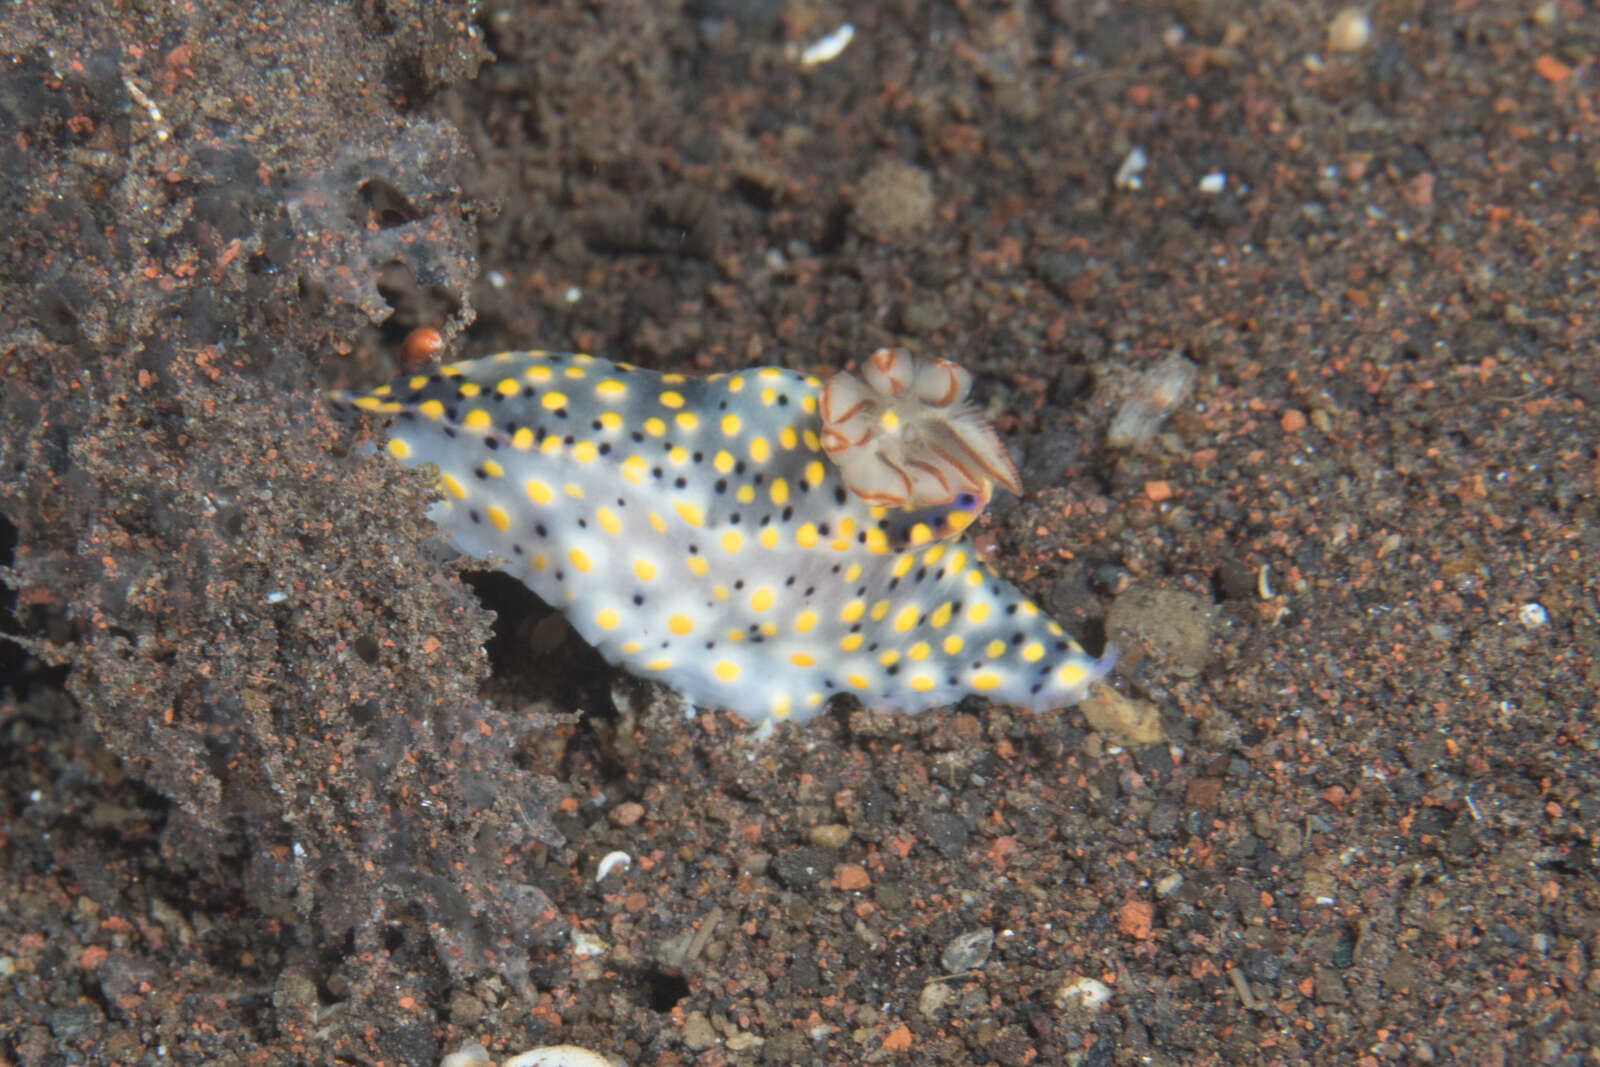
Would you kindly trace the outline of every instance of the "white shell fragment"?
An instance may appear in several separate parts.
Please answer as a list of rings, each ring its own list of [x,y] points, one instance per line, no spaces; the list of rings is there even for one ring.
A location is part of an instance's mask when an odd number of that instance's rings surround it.
[[[1179,354],[1171,354],[1141,376],[1115,417],[1107,433],[1107,444],[1116,449],[1142,446],[1154,434],[1164,420],[1188,399],[1194,389],[1199,370],[1194,363]]]
[[[799,65],[804,68],[810,68],[832,61],[842,54],[852,41],[855,33],[852,23],[844,23],[835,30],[807,46],[799,55]]]
[[[618,850],[608,853],[598,863],[595,878],[596,883],[604,880],[611,872],[620,868],[626,868],[632,864],[631,856],[626,852]]]
[[[500,1067],[616,1067],[615,1063],[598,1053],[577,1046],[561,1045],[541,1047],[521,1053],[502,1062]]]
[[[965,402],[972,383],[969,372],[944,359],[919,359],[903,348],[875,350],[858,375],[839,371],[824,384],[820,398],[823,449],[838,468],[848,489],[869,504],[898,507],[925,507],[951,503],[965,493],[974,497],[979,511],[987,503],[994,483],[1020,495],[1022,488],[1015,467],[994,429],[977,409]]]

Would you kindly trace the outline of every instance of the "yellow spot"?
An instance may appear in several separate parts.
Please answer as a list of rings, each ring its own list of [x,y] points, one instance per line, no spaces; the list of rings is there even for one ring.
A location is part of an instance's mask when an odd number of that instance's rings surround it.
[[[735,643],[742,642],[746,636],[744,631],[737,629],[731,629],[725,632],[725,639]]]
[[[771,608],[775,600],[774,592],[768,587],[761,587],[754,592],[750,599],[750,605],[753,611],[763,612]]]
[[[575,460],[582,463],[591,463],[598,457],[598,451],[595,445],[589,441],[579,441],[573,446],[572,455]]]
[[[988,603],[978,602],[971,605],[965,613],[968,622],[975,625],[983,623],[990,613],[990,607]]]
[[[436,399],[431,399],[422,402],[418,407],[419,413],[430,420],[437,420],[443,418],[444,408],[442,402]]]
[[[651,661],[646,664],[646,668],[650,670],[664,670],[669,669],[672,665],[672,659],[663,657]]]
[[[563,371],[566,378],[576,380],[586,378],[586,372],[581,368],[574,366],[569,366]]]
[[[986,655],[991,659],[998,658],[1004,654],[1006,647],[1005,643],[1000,640],[996,639],[990,641],[985,650]]]
[[[994,688],[1000,684],[1001,679],[996,673],[985,671],[974,675],[971,680],[972,687],[980,691],[987,691]]]
[[[1025,617],[1033,617],[1038,615],[1039,611],[1037,605],[1030,601],[1024,601],[1018,605],[1018,613]]]
[[[1037,642],[1033,642],[1024,646],[1021,652],[1022,658],[1028,662],[1035,662],[1044,656],[1044,649],[1041,643]]]
[[[910,684],[913,689],[920,691],[928,691],[935,687],[935,683],[933,679],[927,675],[916,675],[910,679]]]
[[[940,544],[931,548],[923,555],[922,560],[925,565],[931,565],[937,563],[943,556],[946,550],[946,545]]]
[[[495,529],[503,533],[509,529],[510,519],[506,511],[498,506],[492,505],[486,508],[486,516]]]
[[[391,438],[387,444],[387,450],[393,457],[403,460],[409,457],[412,451],[410,445],[406,442],[398,438]]]
[[[574,482],[569,482],[564,485],[563,490],[566,495],[573,499],[584,499],[584,490],[580,485]]]
[[[813,666],[815,661],[810,654],[797,652],[790,655],[791,663],[797,666],[806,667]]]
[[[1084,681],[1087,675],[1086,669],[1078,663],[1068,662],[1058,669],[1056,675],[1058,682],[1066,686],[1075,686]]]
[[[567,406],[569,397],[558,391],[553,391],[544,394],[541,399],[541,405],[547,410],[553,411]]]
[[[735,494],[736,499],[742,503],[751,503],[755,498],[755,491],[753,486],[747,484],[739,487]]]
[[[900,632],[905,632],[915,627],[919,612],[915,606],[907,606],[897,613],[894,622],[895,629]]]
[[[692,632],[693,626],[692,620],[686,615],[680,613],[672,616],[668,621],[669,630],[676,635],[686,635]]]
[[[815,546],[818,540],[817,526],[808,522],[797,529],[795,537],[797,544],[803,548],[810,548]]]
[[[737,415],[730,413],[724,416],[721,421],[721,430],[727,436],[732,437],[738,435],[741,425],[741,421]]]
[[[1061,626],[1053,620],[1047,620],[1046,626],[1049,633],[1054,636],[1061,636],[1064,632]]]
[[[462,398],[469,398],[478,396],[481,392],[481,388],[477,383],[468,381],[461,384],[458,389],[458,396]]]
[[[670,384],[680,384],[687,381],[686,376],[680,373],[663,373],[660,378],[663,383]]]
[[[448,474],[440,474],[440,484],[452,495],[459,499],[465,499],[467,494],[463,486],[455,478]]]
[[[698,418],[693,412],[681,411],[675,417],[675,421],[680,428],[686,430],[695,430],[698,426]]]
[[[662,406],[672,409],[677,409],[683,406],[684,400],[681,394],[675,391],[668,390],[661,393],[658,399]]]
[[[521,387],[519,382],[512,378],[505,378],[498,382],[496,386],[496,390],[500,395],[509,397],[518,393]]]
[[[665,533],[667,529],[666,521],[658,514],[652,511],[648,513],[647,517],[653,529],[658,533]]]
[[[867,530],[866,548],[874,554],[884,554],[891,550],[887,537],[882,530],[874,527]]]
[[[901,421],[899,416],[893,409],[885,409],[879,417],[879,426],[886,431],[893,431],[899,426]]]
[[[688,450],[681,446],[673,446],[668,453],[668,460],[675,465],[681,465],[689,460],[689,455]]]
[[[964,646],[964,642],[962,638],[956,635],[950,635],[945,638],[942,645],[943,651],[949,655],[955,655],[960,653]]]
[[[656,572],[655,565],[649,561],[642,559],[637,559],[634,563],[633,568],[636,575],[640,580],[647,581],[652,580]]]
[[[842,608],[840,614],[841,620],[847,623],[854,623],[861,618],[866,609],[865,601],[858,599],[851,601]]]
[[[930,614],[929,621],[934,628],[941,628],[949,622],[953,611],[953,604],[947,601],[941,605]]]
[[[620,616],[615,610],[609,609],[604,609],[596,614],[595,619],[596,624],[602,628],[607,630],[614,629],[620,622]]]
[[[802,410],[807,414],[814,414],[817,409],[817,400],[815,396],[811,395],[806,395],[801,398]]]
[[[778,695],[773,701],[771,714],[774,718],[781,719],[785,718],[790,714],[791,706],[791,699],[786,695]]]
[[[808,695],[807,700],[808,706],[814,707],[822,703],[824,699],[824,694],[815,692]]]
[[[663,436],[666,430],[666,425],[664,421],[656,416],[645,419],[643,425],[645,430],[652,436],[658,437]]]
[[[848,583],[856,581],[862,572],[861,564],[857,563],[853,563],[846,570],[844,576],[844,580]]]
[[[783,371],[774,367],[764,367],[757,370],[757,376],[764,380],[776,380],[782,377]]]
[[[411,377],[408,381],[408,388],[413,391],[421,390],[429,384],[429,379],[425,376],[420,375]]]
[[[742,537],[737,530],[726,530],[721,537],[721,543],[723,550],[731,554],[738,552],[742,546]]]
[[[720,473],[726,474],[733,470],[735,463],[734,457],[727,450],[722,450],[717,452],[713,459],[713,464],[716,470]]]
[[[611,509],[604,507],[599,507],[596,513],[597,520],[602,529],[609,534],[615,535],[620,533],[622,528],[621,520]]]
[[[439,373],[443,376],[453,378],[461,376],[463,372],[459,364],[449,364],[439,367]]]
[[[870,684],[867,678],[858,673],[852,673],[846,676],[846,680],[852,687],[862,690],[869,688]]]
[[[680,500],[674,502],[675,509],[682,520],[689,525],[697,527],[701,526],[703,522],[703,513],[701,509],[688,501]]]
[[[915,557],[908,553],[898,557],[892,570],[893,577],[902,577],[909,572],[915,564]]]
[[[480,409],[473,409],[466,414],[463,420],[463,425],[470,429],[481,430],[489,428],[492,424],[492,418],[486,410]]]
[[[860,647],[863,639],[861,634],[850,634],[841,640],[840,645],[841,649],[845,651],[852,651]]]
[[[485,474],[490,477],[501,477],[504,473],[504,468],[496,461],[492,459],[487,459],[483,461],[482,468]]]
[[[740,672],[738,665],[730,661],[722,660],[716,664],[714,670],[717,677],[724,682],[728,682],[737,678]]]
[[[775,636],[778,632],[778,628],[776,624],[771,622],[764,622],[759,625],[761,633],[768,637]]]
[[[967,553],[963,550],[958,549],[951,553],[947,566],[952,575],[957,574],[964,568],[967,560]]]
[[[774,549],[778,546],[780,538],[776,527],[770,526],[762,530],[759,536],[759,540],[762,545],[769,549]]]
[[[907,653],[908,657],[915,661],[920,661],[926,659],[931,650],[929,645],[925,642],[918,642],[911,647]]]
[[[819,461],[814,460],[807,464],[805,471],[806,478],[813,487],[821,485],[825,479],[826,473],[823,464]]]
[[[536,364],[529,367],[524,373],[524,377],[530,381],[541,382],[549,380],[551,376],[551,371],[548,366],[541,364]]]
[[[802,611],[795,621],[794,628],[797,632],[804,633],[808,632],[814,628],[818,620],[817,614],[811,608]]]
[[[621,465],[621,472],[626,479],[635,484],[642,482],[648,473],[648,463],[642,456],[634,455],[627,458]]]
[[[772,406],[776,401],[776,391],[769,387],[763,389],[761,395],[761,399],[764,406]]]
[[[592,565],[591,560],[581,549],[573,548],[569,553],[569,558],[574,567],[579,571],[586,573],[591,569]]]
[[[726,585],[721,584],[713,585],[713,594],[716,599],[725,601],[729,599],[730,593]]]
[[[541,572],[548,568],[548,558],[542,554],[534,554],[531,559],[531,565],[536,572]]]
[[[602,429],[608,431],[614,431],[620,429],[623,424],[622,416],[618,413],[613,411],[601,412],[598,418]]]
[[[966,580],[968,585],[976,587],[982,584],[983,580],[983,573],[979,570],[975,568],[968,572]]]
[[[745,381],[742,375],[735,375],[727,380],[727,388],[730,394],[735,394],[741,392],[745,385]]]
[[[812,452],[817,452],[821,450],[820,438],[816,432],[810,429],[804,429],[802,436],[808,450]]]
[[[614,379],[604,379],[595,385],[595,394],[602,399],[611,400],[619,399],[625,395],[626,387],[621,381]]]
[[[909,542],[915,546],[923,544],[933,539],[933,531],[926,523],[917,523],[912,528],[909,534]]]
[[[755,436],[749,443],[748,450],[751,459],[756,462],[764,462],[770,457],[770,446],[764,436]]]
[[[898,662],[900,655],[898,651],[890,649],[880,654],[879,661],[883,666],[891,666]]]
[[[789,498],[789,492],[786,480],[780,477],[774,479],[770,487],[770,497],[773,504],[782,506]]]
[[[870,618],[875,621],[879,621],[886,616],[891,605],[889,599],[882,599],[873,604],[869,612]]]
[[[545,437],[540,446],[540,453],[548,455],[553,455],[560,452],[562,446],[562,442],[560,438],[552,434]]]
[[[706,576],[709,571],[709,563],[704,557],[698,556],[692,556],[688,558],[687,567],[696,575],[702,577]]]
[[[779,436],[779,441],[781,446],[786,450],[791,450],[797,447],[798,443],[798,437],[792,427],[788,426],[784,426],[780,429]]]

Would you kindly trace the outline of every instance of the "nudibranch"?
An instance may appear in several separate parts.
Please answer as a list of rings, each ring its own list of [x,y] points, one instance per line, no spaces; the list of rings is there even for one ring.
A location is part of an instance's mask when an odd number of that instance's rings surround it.
[[[332,393],[334,405],[394,416],[385,449],[407,466],[433,465],[443,500],[430,513],[460,552],[488,559],[565,613],[572,626],[609,661],[674,688],[696,706],[726,708],[753,722],[812,717],[836,693],[852,693],[870,708],[914,712],[975,694],[1041,711],[1075,703],[1111,664],[1091,656],[976,554],[963,532],[988,502],[993,484],[1021,488],[1004,447],[981,416],[964,404],[971,376],[955,365],[885,349],[869,359],[861,378],[842,373],[827,381],[772,366],[693,379],[579,354],[508,352],[400,378],[364,394]]]

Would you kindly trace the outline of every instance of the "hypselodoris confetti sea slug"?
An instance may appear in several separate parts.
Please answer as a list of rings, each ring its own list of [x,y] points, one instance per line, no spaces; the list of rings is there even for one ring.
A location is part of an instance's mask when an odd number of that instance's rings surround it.
[[[984,507],[995,483],[1017,490],[1015,469],[989,425],[964,403],[970,377],[955,365],[885,348],[871,357],[859,377],[843,372],[828,381],[773,367],[696,378],[654,372],[582,354],[508,352],[398,379],[364,394],[333,393],[334,405],[394,416],[385,450],[403,465],[435,467],[443,499],[430,514],[461,552],[488,559],[565,613],[573,627],[610,661],[670,686],[697,706],[726,708],[753,722],[811,717],[836,693],[852,693],[868,707],[913,712],[976,694],[1042,711],[1075,703],[1108,670],[976,555],[963,531]]]

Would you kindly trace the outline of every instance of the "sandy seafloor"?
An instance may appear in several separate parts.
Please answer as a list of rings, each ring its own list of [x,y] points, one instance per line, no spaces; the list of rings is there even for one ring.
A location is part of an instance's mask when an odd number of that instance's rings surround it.
[[[1360,48],[1331,48],[1331,4],[672,3],[50,4],[20,1],[1,13],[0,558],[9,565],[0,727],[0,1064],[432,1064],[472,1040],[495,1056],[566,1041],[630,1064],[1592,1064],[1600,1053],[1595,825],[1600,812],[1599,325],[1600,158],[1594,9],[1578,3],[1377,4]],[[330,420],[316,391],[386,377],[416,326],[440,327],[452,357],[541,346],[690,372],[775,364],[823,373],[890,343],[961,361],[1019,463],[1026,493],[998,500],[974,532],[998,567],[1096,650],[1114,640],[1124,657],[1104,705],[1039,715],[973,701],[907,718],[844,705],[756,742],[726,713],[687,718],[677,698],[608,667],[516,584],[449,560],[425,519],[426,484],[362,453],[359,428]],[[1196,367],[1196,392],[1137,448],[1110,447],[1110,421],[1150,370],[1176,353]],[[850,21],[855,37],[829,61],[806,65],[804,49]],[[596,883],[597,861],[616,850],[633,862]]]

